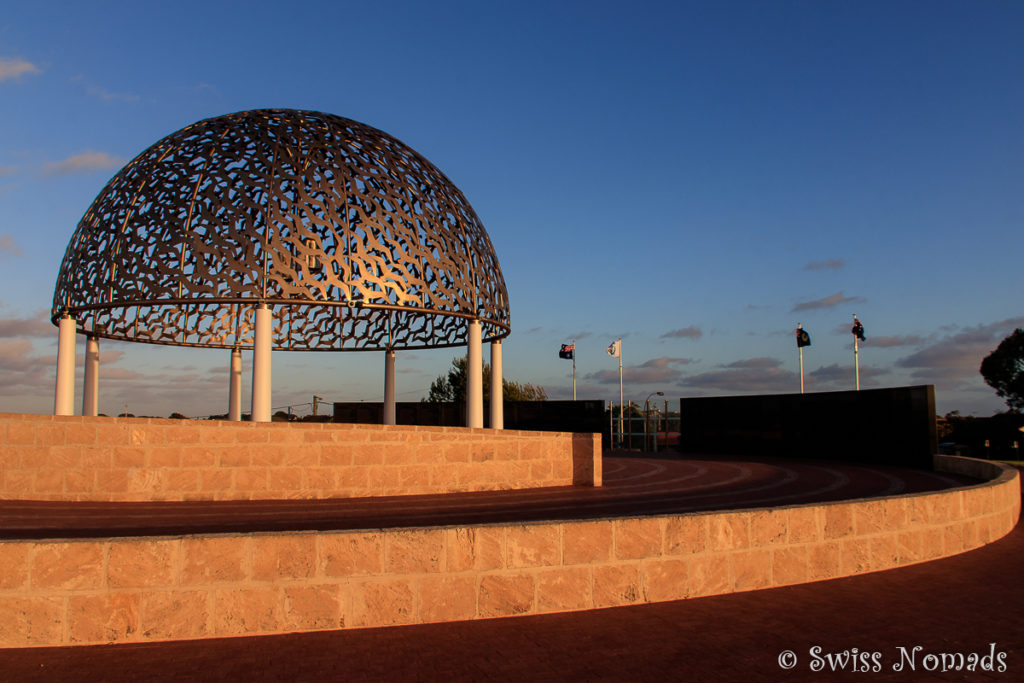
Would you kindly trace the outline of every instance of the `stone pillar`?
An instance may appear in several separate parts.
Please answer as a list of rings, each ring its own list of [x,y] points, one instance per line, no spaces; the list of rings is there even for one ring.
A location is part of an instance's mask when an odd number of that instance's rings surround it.
[[[503,429],[503,386],[502,363],[502,354],[501,339],[490,342],[491,362],[490,412],[490,428],[499,430]]]
[[[467,427],[474,428],[483,428],[482,356],[481,337],[481,324],[477,318],[469,322],[468,331],[467,374],[466,380],[467,384]]]
[[[231,350],[229,380],[229,404],[228,419],[232,421],[241,421],[241,414],[242,364],[242,356],[241,351],[237,346]]]
[[[82,416],[98,416],[98,385],[99,363],[99,346],[98,337],[89,334],[87,338],[84,365],[84,378]]]
[[[395,353],[393,349],[387,349],[385,356],[385,384],[384,388],[383,425],[396,425],[396,404],[395,381]]]
[[[272,312],[264,303],[255,309],[254,342],[253,354],[251,422],[270,422],[272,418],[271,413],[271,360],[273,317]]]
[[[74,319],[66,315],[59,320],[58,330],[59,331],[56,376],[54,415],[74,415],[75,363],[76,327]]]

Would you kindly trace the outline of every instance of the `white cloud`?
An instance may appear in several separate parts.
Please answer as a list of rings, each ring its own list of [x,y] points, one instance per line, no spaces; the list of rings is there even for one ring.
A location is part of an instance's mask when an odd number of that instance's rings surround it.
[[[0,234],[0,258],[22,256],[24,252],[21,249],[14,241],[13,236],[10,235]]]
[[[124,161],[105,152],[88,150],[61,161],[47,163],[42,170],[45,175],[66,175],[113,169],[120,167]]]
[[[836,259],[834,258],[821,261],[813,261],[805,265],[804,270],[812,271],[817,270],[837,270],[843,268],[846,262],[842,259]]]
[[[0,338],[56,337],[56,327],[49,321],[49,315],[47,311],[41,311],[29,318],[0,318]],[[0,236],[0,247],[2,247],[2,236]]]
[[[859,297],[845,297],[842,291],[818,300],[798,303],[791,311],[796,312],[819,309],[830,308],[843,304],[856,303],[863,303],[865,300]]]
[[[43,72],[40,68],[32,63],[20,58],[0,58],[0,82],[13,79],[18,79],[25,75],[33,75]]]
[[[662,334],[660,338],[682,338],[699,339],[703,334],[701,329],[695,326],[689,326],[684,328],[673,330]]]

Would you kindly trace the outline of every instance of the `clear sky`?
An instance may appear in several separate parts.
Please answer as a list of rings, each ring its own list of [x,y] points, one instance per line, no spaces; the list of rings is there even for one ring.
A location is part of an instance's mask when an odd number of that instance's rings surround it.
[[[571,362],[557,359],[559,345],[576,339],[579,398],[618,398],[617,361],[604,352],[610,342],[622,336],[626,398],[641,401],[654,390],[669,397],[800,391],[794,327],[802,322],[814,342],[804,353],[808,391],[851,389],[854,384],[851,321],[856,312],[867,330],[860,357],[862,387],[936,384],[938,410],[988,415],[1005,407],[977,373],[981,359],[1024,319],[1024,2],[529,2],[103,2],[86,2],[4,3],[0,23],[0,411],[52,412],[56,330],[47,320],[56,276],[67,243],[90,202],[119,168],[158,139],[198,120],[240,110],[271,107],[319,110],[361,121],[395,136],[431,160],[462,189],[490,233],[509,289],[513,332],[504,345],[505,378],[543,385],[552,399],[569,397]],[[100,412],[203,415],[226,412],[228,352],[102,342]],[[313,393],[331,400],[382,400],[384,354],[274,353],[274,408],[311,401]],[[417,400],[450,363],[455,349],[399,353],[398,399]]]

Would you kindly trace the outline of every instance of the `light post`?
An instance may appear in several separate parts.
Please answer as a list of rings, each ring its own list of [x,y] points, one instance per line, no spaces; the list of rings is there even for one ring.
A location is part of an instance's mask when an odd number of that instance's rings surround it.
[[[655,395],[664,396],[664,392],[660,391],[650,393],[645,400],[645,446],[649,429],[649,402],[651,397]],[[656,431],[655,434],[653,450],[656,454],[657,451],[657,446]]]

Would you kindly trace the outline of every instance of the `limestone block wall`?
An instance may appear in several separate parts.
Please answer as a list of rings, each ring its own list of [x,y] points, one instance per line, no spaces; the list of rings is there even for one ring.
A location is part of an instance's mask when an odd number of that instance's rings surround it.
[[[601,484],[601,448],[599,435],[527,431],[318,423],[262,423],[135,418],[67,417],[0,413],[0,499],[111,501],[275,499],[381,496],[555,486]]]
[[[615,519],[437,528],[140,538],[0,542],[0,647],[154,641],[392,625],[535,614],[654,602],[788,585],[893,568],[964,552],[998,539],[1013,529],[1020,511],[1020,483],[1015,469],[940,455],[940,468],[996,475],[986,484],[940,492],[792,507]]]

